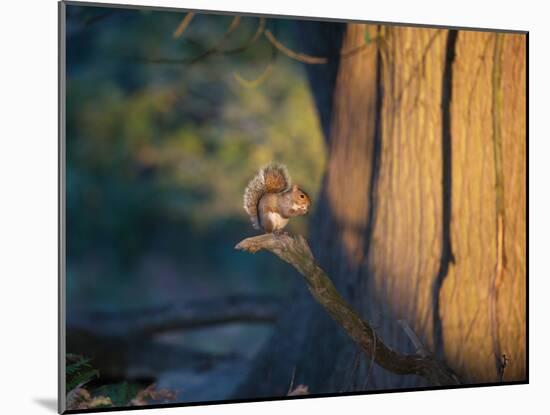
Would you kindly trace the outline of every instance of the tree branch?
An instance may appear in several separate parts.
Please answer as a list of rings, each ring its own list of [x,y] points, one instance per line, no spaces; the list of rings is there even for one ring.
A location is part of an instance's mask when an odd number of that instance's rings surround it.
[[[221,40],[215,45],[209,49],[194,58],[190,62],[190,64],[194,64],[202,60],[211,55],[220,51],[222,47],[229,38],[237,29],[240,25],[241,21],[241,16],[235,16],[226,32],[224,34]]]
[[[134,335],[148,335],[175,330],[199,328],[223,324],[238,323],[270,324],[274,321],[280,305],[279,301],[273,297],[263,296],[230,296],[222,298],[161,306],[128,310],[92,310],[69,313],[70,318],[67,322],[68,329],[84,330],[97,335],[125,336]]]
[[[260,17],[257,29],[254,35],[243,45],[233,49],[224,49],[220,50],[225,54],[230,54],[243,52],[246,50],[260,38],[263,33],[265,29],[266,24],[266,20],[264,17]]]
[[[273,70],[277,55],[277,50],[272,46],[272,56],[270,61],[263,71],[255,79],[251,80],[246,79],[241,76],[237,71],[233,73],[235,80],[242,86],[250,89],[255,88],[262,84],[269,76]]]
[[[423,377],[432,385],[461,385],[460,379],[448,366],[430,356],[410,355],[401,354],[389,348],[371,326],[358,315],[338,292],[325,272],[318,266],[306,240],[300,235],[293,237],[285,234],[281,235],[266,234],[245,239],[236,245],[236,249],[254,253],[262,249],[270,251],[284,261],[292,265],[304,278],[313,297],[362,349],[369,356],[379,365],[389,371],[398,374],[414,374]]]
[[[195,13],[191,12],[190,12],[186,14],[186,15],[182,20],[176,29],[173,34],[173,37],[176,39],[180,37],[186,29],[195,15]]]
[[[274,47],[290,58],[306,64],[326,64],[328,60],[324,57],[317,57],[295,52],[278,41],[270,30],[265,30],[264,33],[266,37]]]

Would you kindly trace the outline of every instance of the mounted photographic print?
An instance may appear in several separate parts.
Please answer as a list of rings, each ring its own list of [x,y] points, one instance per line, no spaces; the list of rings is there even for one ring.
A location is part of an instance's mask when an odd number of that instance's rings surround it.
[[[70,2],[60,2],[60,277],[59,410],[66,413],[390,392],[528,383],[527,268],[527,32],[282,16]]]

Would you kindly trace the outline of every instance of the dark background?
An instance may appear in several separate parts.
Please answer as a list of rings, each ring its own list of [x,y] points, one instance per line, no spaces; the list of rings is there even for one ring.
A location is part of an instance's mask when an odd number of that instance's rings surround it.
[[[173,34],[186,13],[67,6],[67,290],[68,352],[88,357],[101,376],[90,383],[94,388],[106,384],[137,383],[136,389],[153,382],[173,390],[186,390],[177,397],[182,400],[224,399],[246,373],[248,362],[272,331],[272,321],[236,321],[220,324],[198,324],[194,328],[178,327],[144,335],[153,323],[145,322],[131,342],[125,330],[138,318],[162,318],[166,308],[187,306],[223,317],[227,301],[245,301],[253,311],[266,309],[273,315],[281,297],[288,295],[290,273],[279,261],[263,253],[253,256],[238,253],[232,248],[241,238],[255,234],[241,205],[244,187],[260,166],[273,160],[286,162],[294,179],[310,193],[315,201],[326,155],[320,127],[302,65],[287,58],[272,62],[272,46],[263,38],[241,52],[212,54],[187,63],[219,43],[234,17],[198,14],[180,38]],[[242,46],[253,36],[259,23],[259,18],[243,17],[238,30],[222,47],[229,50]],[[292,22],[270,19],[267,26],[292,45]],[[273,67],[264,82],[252,88],[238,80],[256,78],[269,64]],[[307,217],[293,220],[288,229],[307,234]]]

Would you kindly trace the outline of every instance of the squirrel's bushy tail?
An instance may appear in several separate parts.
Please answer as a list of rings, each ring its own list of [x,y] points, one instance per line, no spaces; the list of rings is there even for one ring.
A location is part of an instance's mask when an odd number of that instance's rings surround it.
[[[258,172],[245,188],[244,197],[244,209],[248,214],[255,229],[261,229],[258,214],[258,205],[262,196],[267,193],[278,193],[290,189],[290,177],[286,167],[282,164],[272,163],[261,168]]]

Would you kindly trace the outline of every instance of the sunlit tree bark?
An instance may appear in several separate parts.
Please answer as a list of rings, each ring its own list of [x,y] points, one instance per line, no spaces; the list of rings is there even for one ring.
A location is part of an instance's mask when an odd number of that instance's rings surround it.
[[[312,80],[311,88],[332,88],[330,125],[326,127],[328,156],[327,169],[309,236],[315,256],[346,299],[373,324],[388,345],[406,354],[415,350],[397,320],[405,319],[426,346],[469,382],[496,382],[526,378],[526,200],[525,35],[347,24],[343,38],[339,63],[333,86]],[[282,318],[275,337],[262,355],[242,391],[250,396],[284,394],[292,377],[315,393],[425,385],[419,377],[394,375],[376,366],[373,371],[342,332],[298,287],[287,315]],[[366,43],[359,52],[346,56],[346,52]]]

